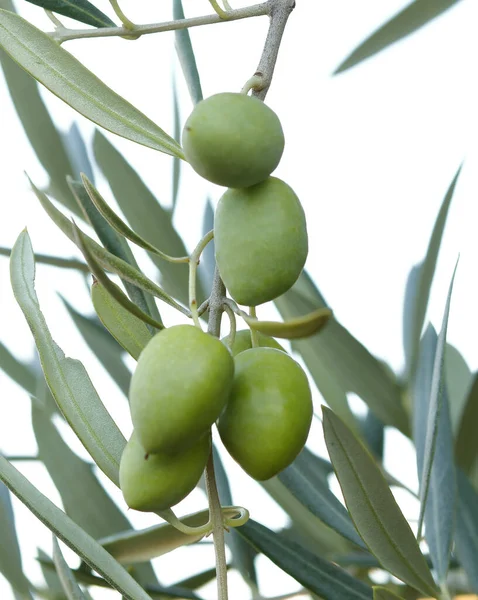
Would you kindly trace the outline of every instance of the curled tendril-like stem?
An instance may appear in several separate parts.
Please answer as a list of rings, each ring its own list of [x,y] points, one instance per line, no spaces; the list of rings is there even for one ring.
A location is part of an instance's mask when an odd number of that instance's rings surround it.
[[[205,537],[209,535],[213,532],[213,525],[211,515],[205,525],[195,526],[189,526],[182,522],[175,514],[172,509],[170,509],[156,513],[163,519],[178,530],[186,535]],[[237,506],[226,506],[221,508],[223,525],[225,529],[229,530],[231,528],[239,527],[247,522],[249,518],[249,511],[243,507]]]

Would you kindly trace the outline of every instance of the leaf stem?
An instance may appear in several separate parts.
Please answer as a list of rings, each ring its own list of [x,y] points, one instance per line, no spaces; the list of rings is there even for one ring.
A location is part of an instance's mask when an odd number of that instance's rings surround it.
[[[200,257],[204,249],[214,236],[214,231],[211,230],[202,238],[190,256],[189,261],[189,307],[194,324],[201,330],[201,326],[199,320],[196,292],[196,288],[197,280],[196,282],[197,267],[199,263]]]
[[[114,11],[123,24],[126,29],[130,30],[134,30],[136,29],[136,25],[125,16],[118,3],[118,0],[109,0],[112,7]]]
[[[269,0],[262,3],[242,8],[229,11],[227,21],[221,18],[217,13],[208,15],[152,24],[140,25],[136,25],[134,29],[134,35],[139,37],[143,35],[183,29],[210,24],[221,23],[269,14],[276,0]],[[93,29],[79,29],[59,28],[53,32],[49,32],[50,36],[61,44],[67,40],[104,37],[114,37],[131,35],[131,30],[126,27],[102,27]]]

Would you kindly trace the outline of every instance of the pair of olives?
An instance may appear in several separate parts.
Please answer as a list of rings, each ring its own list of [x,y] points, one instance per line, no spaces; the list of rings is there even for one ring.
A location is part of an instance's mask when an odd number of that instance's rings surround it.
[[[145,511],[162,511],[176,504],[188,495],[197,484],[206,465],[210,451],[212,425],[216,422],[221,439],[230,454],[251,477],[260,480],[269,479],[291,463],[305,444],[312,418],[312,400],[307,378],[301,367],[271,337],[259,336],[260,347],[251,348],[250,331],[238,332],[230,352],[225,343],[191,325],[177,325],[162,331],[155,335],[142,352],[131,381],[130,403],[134,432],[123,452],[120,467],[120,485],[126,502],[130,508]]]
[[[229,294],[240,304],[252,307],[272,300],[285,292],[295,283],[306,261],[308,250],[308,239],[304,212],[296,194],[283,180],[269,176],[278,165],[284,149],[284,136],[278,116],[261,101],[245,94],[221,93],[199,102],[186,122],[182,139],[185,156],[196,172],[209,181],[229,188],[220,199],[216,210],[214,230],[217,266]]]

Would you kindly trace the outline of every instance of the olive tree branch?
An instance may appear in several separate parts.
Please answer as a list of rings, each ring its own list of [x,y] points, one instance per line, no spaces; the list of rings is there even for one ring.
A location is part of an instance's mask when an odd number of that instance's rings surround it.
[[[254,75],[259,81],[254,82],[252,94],[258,98],[264,100],[269,89],[274,71],[283,34],[289,17],[296,4],[295,0],[276,0],[272,5],[269,13],[270,19],[270,24],[269,29],[259,64]]]
[[[227,11],[227,20],[222,18],[216,13],[208,15],[153,24],[135,25],[133,29],[126,27],[106,27],[91,29],[71,29],[63,27],[59,27],[55,31],[49,32],[49,35],[60,44],[66,41],[77,39],[105,37],[131,36],[133,31],[135,38],[146,34],[185,29],[198,26],[210,24],[221,23],[253,17],[266,15],[271,13],[277,0],[269,0],[265,2],[247,7]]]

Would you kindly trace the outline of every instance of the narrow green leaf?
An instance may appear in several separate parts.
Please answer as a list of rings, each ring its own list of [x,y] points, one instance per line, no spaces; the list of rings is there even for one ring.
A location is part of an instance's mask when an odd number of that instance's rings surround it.
[[[49,36],[18,15],[0,9],[0,46],[23,68],[52,92],[84,116],[108,130],[127,139],[171,155],[183,158],[181,147],[152,121],[132,105],[108,87],[72,55],[60,46]]]
[[[361,548],[367,549],[362,540],[357,533],[348,513],[336,496],[330,490],[327,479],[324,475],[321,463],[317,470],[316,457],[312,453],[303,450],[293,463],[278,475],[278,478],[294,496],[300,502],[313,514],[319,518],[327,525]]]
[[[426,312],[428,306],[430,291],[436,267],[437,261],[448,213],[458,178],[462,170],[460,166],[448,188],[436,219],[428,246],[424,261],[414,267],[407,283],[406,300],[403,313],[406,366],[408,380],[413,381],[419,349],[419,345]]]
[[[173,104],[174,126],[173,138],[180,144],[181,132],[181,122],[179,106],[179,102],[177,86],[175,77],[173,76],[172,86],[173,94]],[[178,197],[181,172],[181,161],[178,157],[174,157],[173,161],[172,176],[172,213],[174,214],[176,207]]]
[[[192,46],[188,29],[175,30],[176,50],[180,63],[189,91],[192,102],[196,104],[201,101],[203,97],[200,80],[194,53]],[[185,18],[181,0],[173,0],[173,19],[180,20]]]
[[[196,575],[180,580],[176,585],[192,589],[196,589],[205,585],[216,578],[216,568],[214,567]],[[227,569],[229,569],[231,565],[227,564]]]
[[[151,600],[141,587],[113,557],[105,550],[90,536],[58,508],[45,496],[34,487],[24,476],[0,455],[0,478],[9,488],[27,507],[38,518],[62,541],[93,569],[106,579],[111,585],[129,600]]]
[[[165,260],[170,260],[170,257],[145,240],[128,226],[109,206],[98,191],[83,173],[82,178],[84,187],[90,198],[97,210],[114,230],[140,247],[149,251]],[[177,257],[184,260],[182,262],[187,262],[188,257]]]
[[[134,231],[151,244],[171,256],[184,256],[188,253],[181,238],[173,226],[171,213],[163,208],[155,197],[141,179],[138,174],[101,132],[95,131],[93,146],[96,160],[103,174],[107,179],[116,200],[126,219]],[[188,300],[188,279],[189,273],[188,266],[184,264],[174,264],[166,262],[152,253],[151,259],[160,271],[162,286],[173,296],[186,304]]]
[[[39,562],[43,577],[46,583],[47,589],[39,593],[40,598],[43,598],[55,600],[67,600],[60,581],[57,574],[52,560],[41,548],[37,548],[38,554],[36,560]]]
[[[35,267],[30,239],[27,232],[23,231],[18,238],[12,251],[11,262],[11,276],[13,291],[17,301],[25,315],[36,342],[46,380],[57,403],[66,419],[92,457],[100,468],[114,483],[119,484],[118,473],[120,457],[126,442],[120,431],[102,403],[81,361],[67,358],[52,338],[40,308],[34,287]]]
[[[52,538],[53,542],[53,559],[59,579],[60,579],[63,589],[68,600],[86,600],[71,570],[63,556],[56,537],[53,534]]]
[[[52,421],[49,414],[35,403],[32,403],[32,424],[38,448],[39,455],[60,495],[66,514],[80,527],[87,533],[96,539],[132,528],[129,521],[103,489],[93,471],[92,467],[76,455],[62,438]]]
[[[394,426],[407,435],[409,431],[408,417],[402,405],[401,389],[394,375],[335,319],[331,319],[320,335],[292,342],[292,347],[301,354],[307,367],[310,371],[318,388],[325,400],[354,430],[358,431],[357,424],[346,402],[346,393],[355,392],[384,424]],[[308,275],[304,271],[294,286],[285,294],[274,301],[283,319],[298,317],[320,307],[326,307],[325,300]]]
[[[201,256],[201,265],[198,272],[205,290],[212,290],[213,285],[215,266],[215,253],[214,238],[205,248]],[[209,197],[206,202],[202,226],[202,236],[204,236],[210,231],[214,229],[214,210],[211,204],[211,200]]]
[[[74,173],[61,136],[55,126],[40,94],[36,81],[2,50],[0,42],[0,62],[4,72],[5,78],[12,100],[13,105],[21,122],[26,135],[39,161],[46,171],[50,179],[49,188],[50,193],[78,216],[81,214],[66,183],[66,176]],[[11,12],[16,12],[12,0],[0,0],[0,9],[5,9]]]
[[[438,339],[434,359],[433,372],[431,383],[426,428],[421,431],[421,435],[425,435],[424,442],[422,468],[419,473],[420,491],[420,512],[418,522],[418,538],[420,536],[430,484],[433,463],[437,446],[438,425],[443,407],[447,410],[444,368],[444,352],[446,340],[446,335],[454,280],[458,261],[453,273],[448,292],[441,329]],[[452,462],[450,446],[450,457],[446,458],[447,450],[443,447],[443,460]],[[451,447],[451,439],[446,440],[447,423],[445,421],[444,442],[449,442]]]
[[[93,317],[87,317],[81,314],[72,307],[65,298],[59,295],[77,328],[88,345],[98,359],[103,365],[125,396],[128,396],[131,377],[131,373],[123,360],[124,353],[122,347],[115,341],[98,320]]]
[[[413,33],[439,16],[458,2],[460,0],[435,0],[431,2],[428,0],[415,0],[382,26],[357,47],[337,68],[333,74],[341,73],[367,59],[400,40]]]
[[[366,416],[359,421],[360,427],[364,441],[375,457],[382,461],[383,461],[384,447],[384,424],[376,417],[372,411],[368,410]]]
[[[457,436],[459,428],[469,393],[470,393],[474,378],[468,365],[459,351],[451,344],[447,342],[445,350],[445,369],[446,381],[449,394],[449,404],[452,427],[455,436]]]
[[[90,159],[89,160],[88,150],[79,128],[78,124],[75,121],[71,126],[67,133],[63,135],[63,139],[66,150],[73,168],[73,175],[75,179],[79,179],[81,173],[85,173],[89,178],[90,180],[94,182],[94,174]]]
[[[332,316],[332,311],[326,308],[320,308],[304,316],[288,319],[284,322],[264,321],[260,321],[250,318],[244,318],[250,328],[270,336],[285,339],[295,339],[309,337],[319,332],[329,321]]]
[[[101,539],[99,543],[114,557],[121,563],[127,565],[152,559],[161,556],[178,548],[199,541],[204,535],[192,535],[184,534],[168,523],[163,523],[140,531],[127,531]],[[182,522],[191,527],[203,525],[208,521],[209,511],[205,510],[181,518]],[[228,517],[237,516],[237,511],[231,508],[223,507],[223,514]]]
[[[478,594],[478,564],[476,558],[478,555],[478,494],[462,471],[457,468],[457,480],[459,500],[459,505],[457,511],[457,518],[455,534],[455,551],[466,574],[472,591]]]
[[[313,552],[328,559],[351,551],[351,545],[347,540],[326,525],[300,502],[294,496],[277,477],[275,477],[260,484],[274,500],[287,514],[292,523],[290,529],[281,531],[281,536],[285,539],[289,539],[303,545]]]
[[[403,598],[383,587],[373,586],[373,600],[403,600]]]
[[[372,600],[372,589],[342,569],[310,552],[305,548],[293,542],[284,540],[276,533],[250,519],[246,524],[236,529],[238,533],[251,543],[257,550],[265,555],[284,571],[310,591],[317,594],[325,600]]]
[[[92,225],[100,240],[108,251],[137,269],[138,265],[134,256],[127,242],[124,237],[118,234],[101,214],[91,200],[89,195],[82,182],[77,182],[69,178],[67,178],[71,191],[84,213],[87,221]],[[153,316],[153,311],[149,310],[149,305],[144,291],[126,280],[122,281],[130,298],[139,308],[151,316]],[[162,320],[158,317],[156,320]]]
[[[105,327],[116,340],[131,356],[137,360],[140,354],[152,337],[150,332],[142,320],[137,318],[128,311],[112,297],[100,283],[96,281],[92,287],[92,299],[95,310],[99,318]]]
[[[439,582],[444,583],[448,572],[455,520],[456,498],[455,470],[453,462],[453,442],[448,404],[448,393],[444,382],[441,397],[442,405],[437,418],[437,427],[436,450],[431,469],[429,498],[424,515],[425,521],[427,542]],[[414,440],[416,444],[418,473],[423,473],[425,445],[429,414],[432,400],[432,384],[434,372],[434,364],[438,349],[438,337],[433,327],[429,324],[421,343],[413,393],[414,425]]]
[[[115,27],[116,25],[111,19],[86,0],[26,0],[31,3],[78,21],[96,27]]]
[[[467,474],[471,472],[478,459],[478,437],[477,433],[478,413],[478,373],[475,373],[472,385],[468,395],[461,419],[455,443],[455,458],[457,463]]]
[[[358,531],[370,550],[378,559],[384,568],[397,577],[426,595],[436,595],[437,590],[429,569],[408,523],[404,517],[375,461],[363,445],[346,426],[330,409],[323,407],[323,423],[325,439],[329,454],[343,493],[346,505]]]
[[[35,377],[31,370],[28,366],[16,359],[4,345],[0,341],[0,368],[14,381],[32,396],[35,396]]]
[[[79,228],[74,225],[74,232],[76,236],[76,242],[83,254],[94,276],[113,297],[118,302],[128,311],[146,323],[157,329],[163,329],[165,325],[151,317],[128,298],[124,292],[118,286],[111,282],[102,269],[87,246],[86,239]]]
[[[9,490],[4,484],[0,482],[0,530],[1,534],[0,555],[0,572],[8,581],[12,587],[17,597],[17,600],[32,600],[29,583],[23,572],[21,555],[15,527],[15,521]]]
[[[82,233],[85,244],[103,269],[117,274],[123,279],[132,283],[143,290],[159,298],[175,308],[187,316],[189,316],[189,311],[185,308],[176,302],[158,286],[144,275],[139,270],[120,258],[107,251],[88,236]],[[53,221],[68,238],[76,244],[73,223],[57,209],[44,193],[43,193],[31,183],[32,188],[44,209]]]
[[[193,600],[201,600],[199,596],[192,592],[190,588],[178,585],[164,586],[157,583],[151,584],[143,584],[144,591],[150,595],[152,599],[162,600],[165,598],[177,598]],[[111,584],[104,579],[83,568],[80,565],[80,568],[71,570],[77,582],[90,586],[111,589]],[[53,561],[44,554],[40,562],[43,568],[50,571],[55,568]],[[57,600],[56,597],[51,600]],[[82,593],[86,594],[86,590]]]
[[[35,262],[38,263],[61,268],[77,270],[83,273],[90,273],[88,266],[82,261],[74,259],[66,259],[62,257],[58,257],[35,253]],[[9,257],[11,253],[11,248],[0,247],[0,256],[4,256]]]

